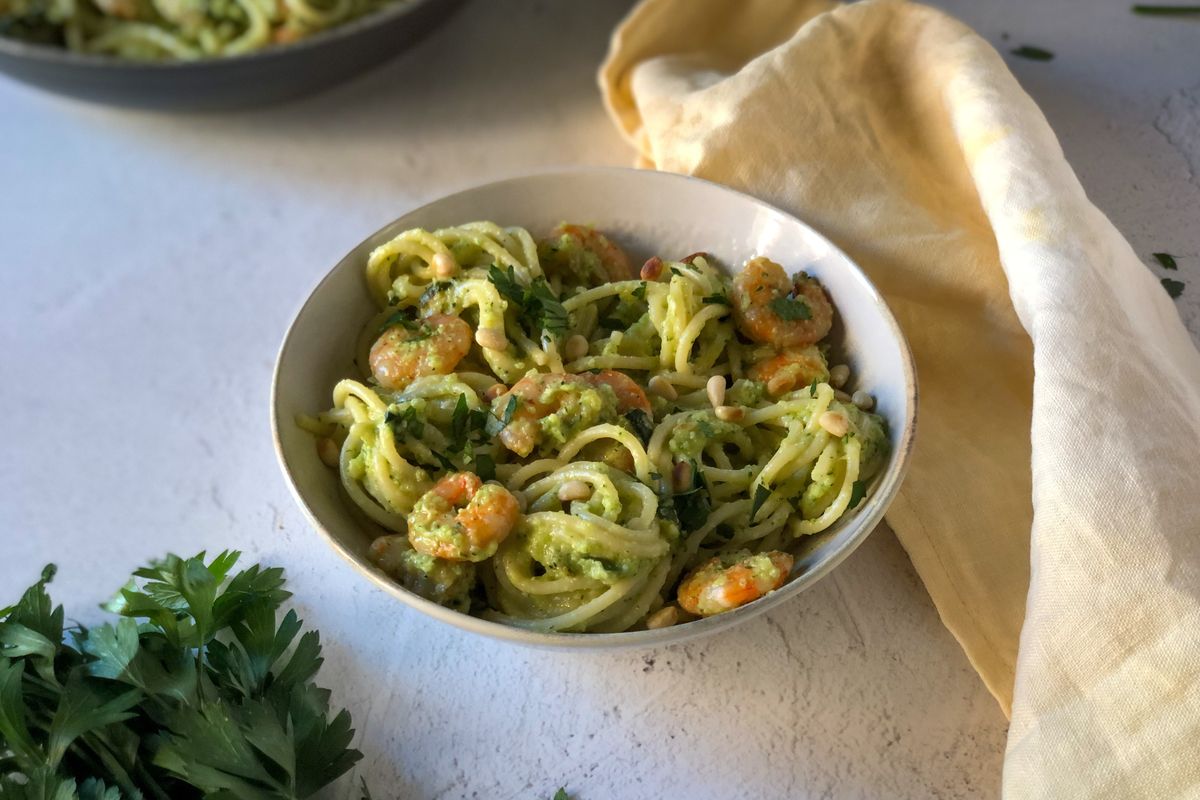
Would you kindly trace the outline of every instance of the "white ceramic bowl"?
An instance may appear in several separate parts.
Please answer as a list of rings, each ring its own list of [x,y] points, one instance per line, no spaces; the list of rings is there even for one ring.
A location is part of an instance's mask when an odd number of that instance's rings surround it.
[[[407,605],[458,628],[517,643],[558,648],[653,647],[716,632],[776,606],[815,583],[851,553],[877,525],[897,491],[907,467],[914,433],[917,394],[911,354],[892,314],[864,273],[841,251],[805,223],[757,199],[708,182],[675,174],[627,169],[582,169],[514,178],[456,193],[407,213],[357,246],[316,286],[287,333],[278,356],[272,394],[272,426],[279,461],[296,499],[317,531],[366,578]],[[449,610],[404,590],[365,558],[371,537],[351,511],[335,473],[318,459],[312,436],[295,425],[296,414],[312,414],[330,406],[332,386],[341,378],[358,374],[352,362],[356,338],[375,309],[366,287],[363,270],[371,249],[412,227],[437,228],[480,219],[529,228],[536,238],[563,220],[593,224],[626,248],[635,262],[656,254],[675,257],[702,250],[735,267],[754,255],[768,255],[792,272],[804,269],[819,277],[831,296],[841,323],[834,330],[835,351],[851,366],[854,385],[871,392],[890,429],[891,452],[886,468],[872,481],[867,499],[826,532],[796,542],[796,564],[789,583],[766,597],[734,611],[665,629],[619,633],[566,634],[529,632]]]

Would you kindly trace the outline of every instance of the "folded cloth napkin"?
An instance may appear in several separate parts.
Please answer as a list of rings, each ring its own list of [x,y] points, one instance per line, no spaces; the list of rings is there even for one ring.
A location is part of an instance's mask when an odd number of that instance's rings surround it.
[[[888,517],[947,625],[1011,718],[1004,782],[1006,797],[1200,797],[1200,359],[1165,292],[1109,221],[1087,199],[1043,116],[989,44],[963,25],[932,8],[896,0],[872,0],[846,5],[817,0],[644,0],[617,29],[600,81],[609,112],[648,165],[723,182],[791,210],[830,237],[864,267],[888,299],[914,351],[921,393],[920,422],[911,472]]]

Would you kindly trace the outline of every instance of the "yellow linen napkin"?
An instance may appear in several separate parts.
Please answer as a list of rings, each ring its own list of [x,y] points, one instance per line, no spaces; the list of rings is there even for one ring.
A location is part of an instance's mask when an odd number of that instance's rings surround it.
[[[1004,786],[1011,797],[1179,797],[1200,785],[1200,538],[1200,360],[1165,293],[1107,219],[1088,201],[1045,120],[992,48],[968,28],[934,9],[898,0],[869,0],[845,6],[819,0],[644,0],[618,28],[600,77],[607,108],[647,164],[728,184],[791,210],[827,235],[862,265],[886,296],[913,348],[921,393],[919,430],[910,476],[888,516],[946,623],[1012,720]]]

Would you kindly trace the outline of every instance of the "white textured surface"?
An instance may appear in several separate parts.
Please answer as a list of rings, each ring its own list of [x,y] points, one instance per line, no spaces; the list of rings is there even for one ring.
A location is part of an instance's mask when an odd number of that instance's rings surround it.
[[[0,400],[12,418],[0,467],[0,583],[13,595],[50,559],[62,566],[54,594],[82,619],[141,562],[164,552],[234,547],[287,568],[306,622],[321,629],[327,647],[324,679],[354,714],[366,757],[360,769],[380,797],[541,799],[563,783],[580,798],[975,797],[996,795],[1006,724],[931,607],[895,539],[881,530],[829,579],[795,601],[726,635],[652,654],[578,655],[519,650],[438,626],[367,586],[308,530],[277,475],[266,423],[270,368],[285,325],[314,282],[357,241],[420,200],[505,174],[567,163],[625,163],[630,156],[601,113],[592,79],[609,31],[628,2],[478,2],[417,50],[363,79],[318,97],[258,113],[172,118],[85,106],[0,81]],[[1200,94],[1195,71],[1194,24],[1133,18],[1122,4],[1025,1],[1019,3],[943,2],[1001,46],[1031,43],[1057,52],[1051,63],[1013,61],[1016,73],[1042,105],[1091,195],[1145,255],[1162,249],[1180,257],[1180,278],[1189,284],[1179,304],[1193,335],[1200,336]]]

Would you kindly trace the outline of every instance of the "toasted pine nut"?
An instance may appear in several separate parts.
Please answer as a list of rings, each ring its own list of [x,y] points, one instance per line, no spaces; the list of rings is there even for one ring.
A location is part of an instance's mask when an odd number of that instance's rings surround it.
[[[693,488],[693,473],[691,464],[686,462],[677,462],[674,466],[672,475],[674,487],[676,492],[685,492]]]
[[[667,605],[648,617],[645,624],[647,628],[651,630],[656,629],[673,626],[677,623],[679,617],[678,608],[673,605]]]
[[[774,376],[768,381],[767,386],[768,393],[773,396],[778,396],[792,390],[795,385],[795,380],[792,376],[782,373]]]
[[[829,369],[829,383],[836,388],[840,388],[844,386],[849,378],[850,370],[848,366],[844,364],[838,364]]]
[[[724,400],[726,388],[726,382],[724,377],[720,375],[714,375],[708,381],[706,387],[707,395],[711,404],[715,408],[719,407],[724,404]]]
[[[668,400],[677,400],[678,394],[675,388],[666,378],[661,375],[655,375],[648,381],[647,388],[653,393]]]
[[[566,503],[578,500],[585,500],[591,497],[592,491],[591,487],[585,482],[578,480],[568,480],[558,489],[558,497],[561,502]]]
[[[854,405],[863,410],[870,410],[874,405],[874,398],[868,393],[862,390],[858,390],[853,394],[851,399]]]
[[[846,416],[840,412],[832,411],[826,411],[818,418],[818,424],[827,431],[831,435],[839,438],[845,435],[849,430],[849,422]]]
[[[834,395],[835,399],[841,402],[845,403],[852,402],[852,396],[846,392],[840,389],[834,389]]]
[[[663,262],[660,257],[654,256],[646,261],[641,268],[640,273],[641,280],[652,281],[656,281],[661,276],[663,269]]]
[[[437,278],[446,279],[452,277],[457,273],[458,266],[453,257],[446,253],[438,253],[433,256],[430,263]]]
[[[475,341],[483,348],[491,350],[503,350],[507,348],[508,344],[507,337],[502,329],[486,328],[479,328],[475,334]]]
[[[718,419],[727,422],[738,422],[742,420],[744,416],[744,410],[741,406],[722,405],[715,408],[715,414]]]
[[[327,466],[333,468],[338,468],[340,452],[337,443],[332,439],[328,437],[322,437],[317,440],[316,445],[318,455],[321,461]]]
[[[489,402],[503,394],[507,391],[507,386],[502,383],[496,383],[486,389],[483,396]]]
[[[588,354],[589,344],[587,338],[579,334],[574,334],[564,343],[563,352],[568,361],[573,361],[583,357]]]

